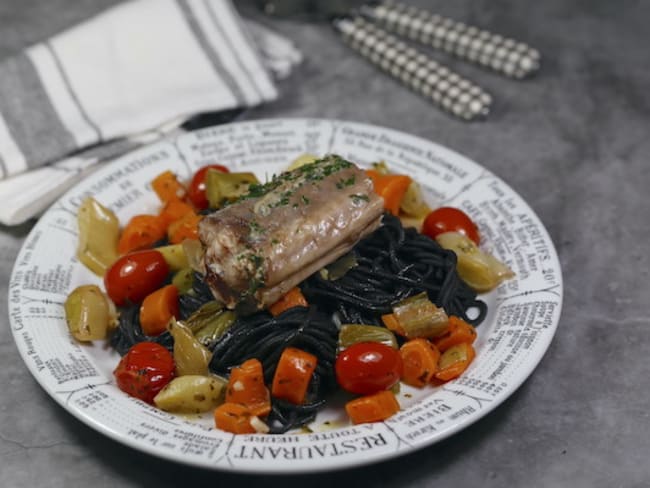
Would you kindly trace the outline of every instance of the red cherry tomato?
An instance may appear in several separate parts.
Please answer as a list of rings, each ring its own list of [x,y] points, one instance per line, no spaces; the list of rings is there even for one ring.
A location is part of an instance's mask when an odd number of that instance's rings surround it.
[[[151,342],[140,342],[131,347],[127,353],[121,360],[114,372],[118,387],[128,394],[149,403],[153,403],[153,399],[160,390],[172,380],[175,374],[175,367],[172,354],[164,347],[159,344]]]
[[[104,277],[104,283],[107,294],[116,305],[121,306],[128,302],[139,303],[148,295],[161,286],[169,272],[169,268],[162,254],[156,250],[144,250],[127,254],[119,258],[107,271]]]
[[[228,174],[229,170],[225,166],[214,164],[201,167],[194,175],[189,186],[188,192],[188,196],[190,200],[194,205],[199,210],[208,208],[209,203],[206,194],[206,176],[208,169],[214,169]]]
[[[477,226],[466,213],[459,209],[454,207],[441,207],[429,213],[425,219],[422,228],[422,233],[434,239],[438,235],[447,232],[456,232],[464,234],[478,245],[480,244],[480,234]]]
[[[401,356],[397,350],[384,344],[375,342],[360,342],[352,345],[338,355],[335,365],[335,370],[337,381],[342,388],[350,392],[363,395],[372,394],[389,388],[399,381],[403,368]]]

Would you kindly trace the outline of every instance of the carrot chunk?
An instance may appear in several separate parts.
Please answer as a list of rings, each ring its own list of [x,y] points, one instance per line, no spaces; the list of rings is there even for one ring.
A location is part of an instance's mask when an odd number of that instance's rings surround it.
[[[168,228],[167,231],[168,238],[171,244],[178,244],[182,242],[186,239],[198,240],[198,225],[202,218],[203,217],[192,212],[187,214],[182,218],[171,223]]]
[[[158,216],[152,215],[143,215],[135,215],[128,223],[123,230],[118,241],[118,252],[121,254],[126,254],[133,251],[150,248],[158,241],[165,237],[166,229],[166,225]]]
[[[186,215],[195,212],[192,206],[178,199],[172,199],[165,203],[159,215],[165,224],[167,226],[173,222],[182,219]]]
[[[438,362],[438,370],[435,374],[436,379],[444,381],[448,381],[461,375],[471,363],[475,356],[475,352],[473,346],[468,343],[463,343],[451,347],[442,354]]]
[[[383,175],[374,180],[374,191],[384,199],[384,208],[396,216],[399,214],[400,204],[412,181],[411,177],[404,175],[397,175],[389,174],[387,175]]]
[[[144,334],[150,336],[157,336],[166,330],[167,325],[172,317],[179,317],[178,289],[173,285],[168,285],[155,291],[147,296],[142,303],[140,310],[140,323]]]
[[[251,424],[251,420],[253,416],[249,408],[244,405],[237,403],[230,403],[226,402],[217,407],[214,412],[215,425],[218,429],[235,434],[249,434],[256,433],[256,429]]]
[[[290,290],[277,301],[268,308],[269,312],[274,316],[276,316],[291,308],[298,306],[308,307],[308,302],[298,287],[295,287]]]
[[[353,423],[356,424],[381,421],[386,419],[398,412],[400,408],[399,404],[391,390],[384,390],[374,394],[357,398],[346,403],[345,408],[348,415]]]
[[[403,372],[401,380],[407,384],[416,387],[422,387],[429,383],[431,379],[438,369],[438,361],[440,357],[440,353],[436,346],[426,339],[422,338],[417,338],[405,342],[400,349],[403,365]]]
[[[433,341],[439,351],[443,352],[453,346],[463,343],[467,343],[472,344],[477,336],[475,329],[469,324],[457,316],[449,316],[449,330],[442,336]]]
[[[168,170],[158,175],[151,183],[154,190],[161,202],[165,203],[172,200],[182,200],[186,194],[186,190],[183,184],[179,182],[175,174]]]
[[[246,361],[239,366],[232,369],[226,391],[226,402],[233,403],[238,403],[246,406],[250,411],[252,415],[261,416],[267,415],[271,409],[270,394],[268,388],[265,386],[262,365],[259,360],[254,358]]]
[[[292,347],[288,347],[284,349],[278,362],[274,376],[271,393],[273,397],[285,400],[293,404],[299,405],[304,403],[305,398],[308,387],[317,364],[317,357],[305,351]]]
[[[396,317],[393,313],[389,314],[381,315],[381,320],[388,329],[397,334],[405,338],[406,334],[404,329],[399,322]]]

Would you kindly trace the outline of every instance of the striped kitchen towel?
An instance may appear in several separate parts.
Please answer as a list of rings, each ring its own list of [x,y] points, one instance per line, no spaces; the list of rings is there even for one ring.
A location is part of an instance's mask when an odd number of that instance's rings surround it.
[[[0,199],[11,204],[0,207],[0,222],[11,225],[19,223],[39,213],[59,195],[99,163],[139,145],[160,139],[195,114],[250,107],[276,99],[278,95],[273,79],[274,74],[286,75],[301,58],[299,51],[287,40],[264,27],[241,18],[229,0],[133,0],[118,5],[85,22],[0,63]]]

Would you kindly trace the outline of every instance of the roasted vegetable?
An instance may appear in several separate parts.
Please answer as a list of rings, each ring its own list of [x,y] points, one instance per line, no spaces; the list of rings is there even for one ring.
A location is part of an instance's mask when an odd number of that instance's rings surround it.
[[[345,409],[353,424],[382,421],[392,416],[400,410],[399,404],[393,393],[388,390],[384,390],[371,395],[365,396],[352,400],[345,405]]]
[[[174,244],[172,245],[162,246],[156,248],[163,256],[168,265],[170,271],[174,272],[189,267],[189,263],[185,252],[183,244]]]
[[[179,294],[192,294],[192,290],[194,278],[194,270],[188,267],[180,270],[175,273],[172,279],[172,284],[177,287]]]
[[[64,306],[67,324],[72,336],[81,341],[90,341],[106,338],[107,332],[115,327],[117,323],[117,313],[113,303],[96,285],[84,285],[73,290],[66,300]]]
[[[210,411],[214,409],[223,402],[224,398],[227,381],[220,377],[213,375],[206,376],[198,375],[186,375],[175,378],[163,388],[154,398],[154,404],[159,408],[166,411],[178,413],[198,413]]]
[[[174,339],[173,354],[174,361],[176,365],[176,372],[177,376],[192,375],[206,375],[208,372],[208,364],[211,358],[211,352],[196,339],[189,328],[185,326],[182,322],[172,319],[169,324],[169,330]]]
[[[250,185],[260,183],[255,175],[249,172],[237,173],[226,173],[212,169],[208,169],[206,177],[206,194],[210,208],[220,208],[224,202],[232,201],[244,194],[248,192]]]
[[[457,270],[460,277],[472,288],[479,293],[488,292],[495,288],[502,282],[507,279],[514,277],[514,273],[504,264],[489,254],[482,251],[471,239],[464,235],[456,232],[446,232],[436,236],[436,240],[443,248],[453,250],[457,256]]]
[[[236,318],[236,314],[231,311],[223,310],[223,305],[216,301],[211,301],[204,304],[189,317],[188,317],[184,324],[193,332],[196,339],[205,346],[212,344],[227,331],[234,322]]]
[[[79,231],[79,238],[76,257],[95,274],[103,276],[108,268],[118,258],[119,221],[113,212],[103,206],[91,197],[84,200],[79,208],[77,216]]]
[[[396,349],[398,345],[394,334],[388,329],[380,326],[356,324],[343,324],[340,329],[339,335],[338,346],[340,352],[356,343],[365,342],[378,342],[389,346]]]
[[[409,339],[418,338],[432,338],[437,337],[445,333],[448,329],[448,319],[447,315],[443,309],[438,307],[429,300],[426,291],[405,299],[393,306],[393,314],[382,316],[384,323],[388,328]]]

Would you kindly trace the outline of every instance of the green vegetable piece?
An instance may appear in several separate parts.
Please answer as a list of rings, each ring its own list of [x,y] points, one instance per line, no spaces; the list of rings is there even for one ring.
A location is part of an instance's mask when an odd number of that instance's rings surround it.
[[[209,169],[206,175],[206,195],[208,199],[210,208],[220,208],[226,202],[233,201],[248,192],[250,186],[259,184],[259,181],[255,175],[249,172],[235,173],[223,173],[217,170]]]
[[[234,323],[236,319],[236,314],[232,311],[224,311],[220,313],[204,327],[198,330],[195,334],[196,339],[207,347],[208,346],[215,343]]]
[[[321,269],[320,273],[323,278],[330,281],[334,281],[341,278],[351,269],[357,266],[356,256],[352,251],[342,256],[338,259],[324,268]]]
[[[178,294],[193,294],[193,289],[194,271],[191,267],[187,267],[180,270],[175,273],[172,279],[172,283],[178,290]]]
[[[207,302],[188,317],[184,322],[187,327],[194,333],[210,324],[223,309],[223,304],[215,300]]]
[[[380,326],[356,324],[345,324],[341,326],[338,344],[339,352],[359,342],[379,342],[396,349],[398,348],[397,340],[392,331]]]
[[[406,299],[393,306],[393,312],[408,339],[417,338],[430,338],[437,337],[447,332],[449,326],[448,317],[444,310],[438,307],[429,300],[426,291]]]
[[[169,267],[170,271],[178,271],[190,266],[184,249],[183,244],[175,244],[173,245],[162,246],[156,248],[163,256]]]

